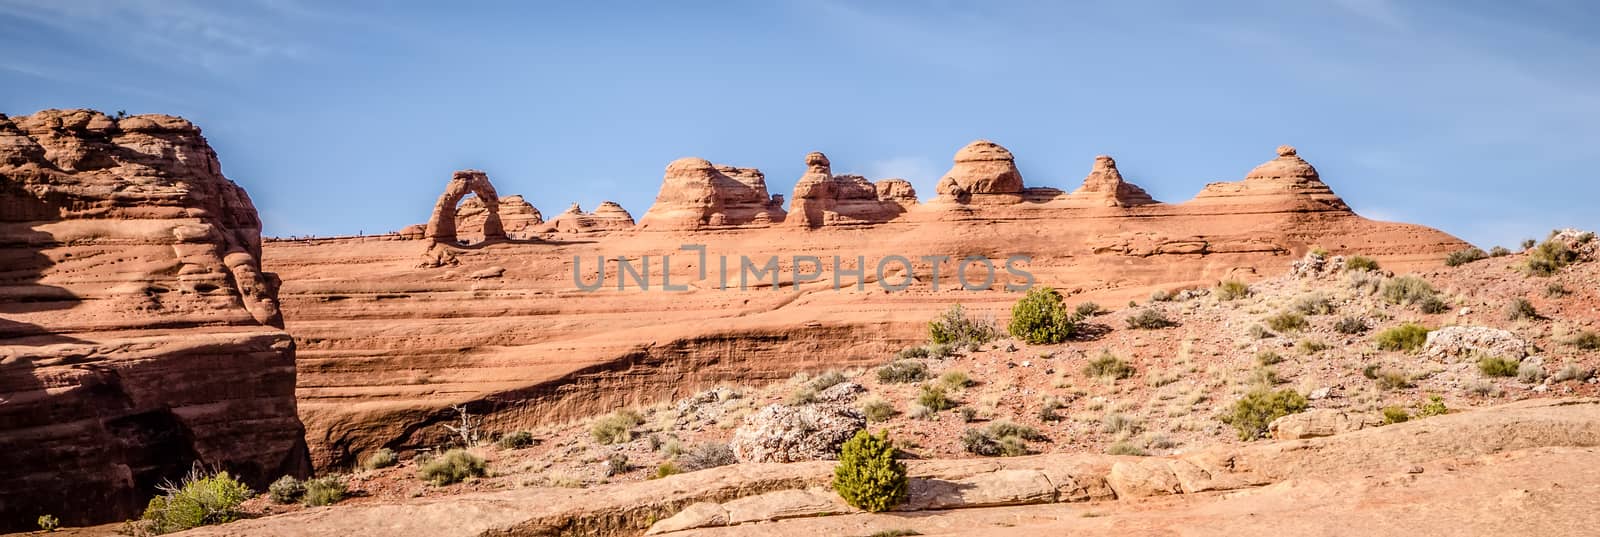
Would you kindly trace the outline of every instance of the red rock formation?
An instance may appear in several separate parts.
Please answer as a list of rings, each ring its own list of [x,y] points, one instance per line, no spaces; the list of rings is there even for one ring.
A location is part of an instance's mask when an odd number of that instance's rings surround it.
[[[1277,148],[1277,157],[1251,170],[1243,181],[1210,183],[1187,204],[1210,206],[1236,206],[1227,210],[1244,212],[1250,210],[1237,206],[1270,205],[1298,211],[1326,211],[1349,212],[1349,207],[1321,180],[1315,168],[1300,157],[1293,146],[1284,145]]]
[[[795,226],[816,227],[827,225],[871,224],[884,222],[894,218],[906,210],[903,204],[909,195],[910,206],[915,204],[915,195],[909,184],[900,179],[898,183],[885,183],[883,187],[889,195],[898,197],[888,200],[880,199],[879,188],[860,175],[833,175],[829,159],[819,151],[806,155],[808,170],[798,181],[794,191],[792,206],[788,223]]]
[[[629,213],[614,201],[603,201],[593,213],[585,213],[576,202],[561,214],[533,228],[537,233],[592,233],[625,230],[635,228],[635,222]]]
[[[476,170],[461,170],[454,173],[444,192],[437,201],[432,215],[426,227],[425,236],[435,241],[448,243],[457,240],[458,229],[457,225],[458,205],[467,194],[475,194],[477,202],[482,208],[482,221],[478,226],[485,240],[506,238],[505,232],[500,213],[500,200],[494,188],[483,171]]]
[[[937,184],[936,190],[941,200],[982,204],[1005,204],[1018,202],[1023,191],[1023,181],[1010,152],[1002,146],[986,140],[977,140],[959,150],[954,157],[954,165]]]
[[[781,196],[770,196],[762,173],[756,169],[713,164],[703,159],[689,157],[675,160],[667,166],[662,185],[655,202],[640,222],[641,228],[659,230],[687,230],[727,226],[762,225],[783,221],[785,217]]]
[[[0,120],[0,484],[0,531],[32,528],[38,515],[51,512],[72,525],[112,521],[138,515],[160,481],[180,478],[195,463],[230,470],[258,488],[284,474],[304,475],[310,468],[301,424],[296,416],[294,344],[281,327],[275,276],[260,271],[260,223],[246,193],[222,175],[220,164],[197,127],[180,118],[148,114],[117,119],[87,110],[51,111]]]
[[[1074,198],[1094,202],[1107,206],[1117,207],[1149,204],[1156,202],[1142,188],[1124,181],[1111,156],[1099,155],[1096,159],[1090,174],[1086,177],[1081,187],[1070,194]]]

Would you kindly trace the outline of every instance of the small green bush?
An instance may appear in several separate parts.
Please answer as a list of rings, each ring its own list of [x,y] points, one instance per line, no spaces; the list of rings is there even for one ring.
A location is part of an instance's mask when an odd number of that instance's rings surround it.
[[[1521,247],[1523,251],[1531,250],[1537,243],[1537,241],[1533,239],[1524,239],[1521,243]]]
[[[591,433],[594,439],[601,444],[609,445],[628,442],[632,440],[632,428],[644,423],[643,417],[635,411],[625,409],[617,411],[610,415],[597,419],[591,426]]]
[[[1282,383],[1282,381],[1273,368],[1267,367],[1259,367],[1253,370],[1247,380],[1248,384],[1259,386],[1265,386],[1269,387]]]
[[[868,421],[876,423],[886,421],[890,419],[896,414],[896,410],[890,402],[881,398],[873,397],[862,402],[860,409]]]
[[[1379,264],[1374,260],[1365,256],[1353,255],[1345,258],[1344,269],[1348,271],[1375,271],[1379,269]]]
[[[1531,275],[1540,276],[1552,276],[1562,268],[1578,260],[1578,253],[1570,249],[1565,242],[1551,238],[1539,244],[1528,253],[1528,257],[1524,260],[1523,271]]]
[[[675,463],[671,461],[667,461],[660,464],[651,478],[654,479],[664,478],[665,477],[682,473],[682,469]]]
[[[976,383],[964,371],[956,370],[951,370],[942,374],[938,380],[939,384],[949,390],[958,390],[967,388],[972,386]]]
[[[530,431],[516,431],[502,436],[496,444],[502,449],[511,450],[527,448],[534,444],[534,438]]]
[[[1101,355],[1084,366],[1084,374],[1091,377],[1100,377],[1120,380],[1132,377],[1135,372],[1135,368],[1125,361],[1113,354],[1108,350],[1102,350]]]
[[[607,457],[605,462],[604,477],[610,477],[623,474],[629,471],[632,467],[629,462],[628,455],[621,453],[613,453]]]
[[[1291,311],[1285,311],[1269,317],[1265,320],[1268,327],[1275,331],[1281,332],[1296,331],[1303,330],[1309,327],[1309,324],[1305,317],[1299,313]]]
[[[990,342],[998,337],[997,330],[987,322],[969,318],[964,307],[959,304],[954,304],[938,318],[929,323],[930,342],[937,344],[982,344]]]
[[[331,475],[308,480],[304,482],[305,491],[302,500],[303,504],[310,507],[331,505],[344,499],[347,492],[347,485],[342,476]]]
[[[1582,331],[1568,339],[1566,343],[1581,350],[1592,351],[1600,350],[1600,335],[1592,331]]]
[[[379,448],[366,458],[362,463],[362,467],[367,470],[374,470],[394,466],[398,461],[398,456],[392,449],[386,448]]]
[[[1541,318],[1534,306],[1527,300],[1523,298],[1516,298],[1507,304],[1507,319],[1512,321],[1525,320],[1536,320]]]
[[[1155,308],[1145,308],[1138,313],[1128,317],[1125,321],[1127,325],[1130,329],[1158,329],[1176,326],[1179,324],[1167,317],[1165,313]]]
[[[1381,350],[1414,352],[1420,349],[1424,345],[1429,329],[1419,324],[1409,322],[1381,331],[1376,337],[1376,343]]]
[[[896,361],[879,368],[876,373],[879,382],[886,384],[919,382],[927,379],[929,375],[927,367],[924,363],[916,361]]]
[[[1411,417],[1405,409],[1397,406],[1391,406],[1382,408],[1383,424],[1394,424],[1408,421]]]
[[[1275,334],[1262,325],[1256,324],[1258,325],[1252,325],[1249,331],[1250,336],[1256,339],[1265,339],[1275,337]]]
[[[1015,437],[1029,441],[1041,441],[1046,439],[1045,435],[1033,428],[1002,420],[994,422],[988,426],[987,430],[989,434],[998,438],[1009,437]]]
[[[1222,282],[1219,286],[1216,291],[1219,300],[1228,301],[1242,299],[1250,296],[1251,292],[1249,285],[1243,282],[1236,280],[1228,280]]]
[[[937,412],[952,408],[956,405],[947,397],[944,387],[937,385],[930,385],[921,387],[916,400],[918,404],[932,411]]]
[[[1500,246],[1495,246],[1490,249],[1489,254],[1490,257],[1502,257],[1510,255],[1510,250],[1504,247]]]
[[[1296,350],[1305,355],[1311,355],[1329,349],[1330,345],[1320,340],[1306,339],[1301,339],[1296,346]]]
[[[1272,350],[1262,350],[1255,355],[1257,363],[1262,366],[1268,366],[1275,365],[1282,362],[1283,358],[1276,352]]]
[[[1263,387],[1258,387],[1248,393],[1234,404],[1230,411],[1221,418],[1223,422],[1236,428],[1241,440],[1250,440],[1262,437],[1267,431],[1267,427],[1273,420],[1286,415],[1304,411],[1309,406],[1306,397],[1291,389],[1272,391]]]
[[[1319,315],[1325,315],[1333,313],[1334,307],[1331,300],[1327,297],[1318,293],[1314,293],[1300,297],[1293,302],[1292,308],[1299,313],[1312,316]]]
[[[1045,436],[1033,428],[1019,425],[1006,421],[998,421],[983,429],[967,429],[962,433],[961,441],[964,451],[982,456],[1018,456],[1025,455],[1029,452],[1027,441],[1044,441]]]
[[[1125,442],[1118,442],[1113,444],[1106,449],[1106,454],[1111,455],[1138,456],[1146,456],[1147,452],[1138,446]]]
[[[1444,313],[1450,309],[1449,304],[1437,296],[1431,296],[1423,298],[1419,301],[1418,306],[1419,311],[1426,314],[1437,314]]]
[[[1014,337],[1031,344],[1054,344],[1063,342],[1072,337],[1077,330],[1079,317],[1067,311],[1062,298],[1052,287],[1042,287],[1029,290],[1024,297],[1016,302],[1012,308],[1012,317],[1007,331]]]
[[[1570,290],[1562,284],[1557,282],[1551,282],[1545,287],[1544,295],[1548,298],[1560,298],[1565,297],[1571,294]]]
[[[902,503],[907,497],[908,479],[905,466],[895,459],[895,449],[886,431],[879,437],[862,430],[842,445],[838,462],[834,470],[833,487],[848,505],[870,512],[886,511]]]
[[[1436,297],[1437,293],[1428,282],[1419,277],[1407,275],[1389,279],[1382,284],[1380,293],[1383,299],[1391,304],[1404,305],[1420,304],[1427,299]]]
[[[1509,377],[1516,376],[1520,362],[1503,358],[1497,356],[1483,355],[1478,361],[1478,368],[1483,375],[1491,377]]]
[[[1446,256],[1445,263],[1447,266],[1454,267],[1487,258],[1488,256],[1484,251],[1475,247],[1470,247],[1466,249],[1452,252]]]
[[[463,449],[453,449],[441,455],[430,460],[419,469],[419,477],[437,486],[443,486],[459,482],[471,477],[481,477],[486,475],[487,466],[485,460]]]
[[[239,506],[254,494],[248,486],[236,480],[225,471],[208,476],[196,468],[178,484],[169,482],[159,487],[162,493],[149,501],[142,517],[144,528],[154,534],[164,534],[203,526],[235,521],[243,516]]]
[[[1423,404],[1418,413],[1418,417],[1429,417],[1443,415],[1447,414],[1449,411],[1441,396],[1437,395],[1431,395],[1427,403]]]
[[[695,471],[735,464],[737,461],[730,447],[726,443],[712,442],[702,442],[681,453],[677,457],[677,462],[681,463],[685,471]]]
[[[36,521],[38,527],[45,532],[55,532],[60,526],[60,519],[51,514],[45,514],[38,517]]]
[[[289,504],[298,501],[305,491],[305,486],[301,481],[290,475],[284,475],[269,485],[268,490],[269,499],[275,503],[282,504]]]
[[[901,350],[895,356],[897,360],[910,360],[930,357],[929,348],[919,346],[917,347],[908,347]]]
[[[1077,305],[1074,312],[1078,318],[1087,318],[1101,313],[1104,311],[1101,306],[1094,302],[1084,302]]]
[[[1412,388],[1414,384],[1411,376],[1403,372],[1391,370],[1381,370],[1376,377],[1377,383],[1380,388],[1386,390],[1392,390]]]
[[[1370,328],[1361,317],[1353,316],[1346,316],[1337,321],[1334,326],[1334,330],[1339,333],[1349,335],[1364,333]]]

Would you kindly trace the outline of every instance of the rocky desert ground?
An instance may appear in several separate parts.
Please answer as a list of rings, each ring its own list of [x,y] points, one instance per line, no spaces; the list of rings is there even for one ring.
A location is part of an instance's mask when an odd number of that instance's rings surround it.
[[[687,157],[666,164],[656,202],[638,217],[613,202],[545,218],[532,199],[496,192],[489,172],[465,169],[439,181],[442,193],[424,222],[377,236],[263,238],[256,211],[194,124],[178,117],[52,110],[0,118],[0,470],[0,531],[34,531],[51,516],[65,534],[310,535],[839,535],[1586,534],[1596,521],[1600,435],[1600,241],[1588,230],[1560,229],[1517,245],[1470,245],[1440,230],[1358,216],[1295,146],[1277,147],[1235,181],[1198,183],[1193,199],[1163,203],[1123,177],[1112,156],[1085,156],[1088,174],[1074,192],[1027,186],[1009,149],[982,139],[958,149],[934,193],[920,197],[905,179],[834,174],[826,154],[796,150],[807,167],[786,201],[760,170]],[[845,501],[831,484],[842,444],[861,431],[887,434],[910,479],[894,508],[869,513]],[[239,503],[200,528],[169,527],[149,513],[176,500],[162,489],[196,470],[237,478]]]

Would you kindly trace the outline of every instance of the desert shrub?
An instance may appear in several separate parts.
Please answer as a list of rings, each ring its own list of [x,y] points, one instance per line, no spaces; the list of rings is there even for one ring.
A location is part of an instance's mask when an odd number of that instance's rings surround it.
[[[897,360],[910,360],[930,357],[928,347],[916,346],[918,347],[907,347],[897,352],[895,356]]]
[[[1368,257],[1358,255],[1346,256],[1344,267],[1345,271],[1375,271],[1379,269],[1379,264],[1374,260]]]
[[[644,423],[643,417],[634,411],[624,409],[607,416],[597,419],[591,426],[591,433],[594,439],[601,444],[609,445],[628,442],[632,440],[632,428]]]
[[[919,382],[927,379],[929,375],[927,367],[924,363],[916,361],[897,361],[881,367],[877,370],[877,377],[880,382],[886,384]]]
[[[1269,330],[1264,326],[1258,324],[1256,325],[1252,325],[1249,331],[1250,337],[1257,339],[1265,339],[1275,337],[1275,334]]]
[[[1063,406],[1060,400],[1053,397],[1046,397],[1041,402],[1037,415],[1038,419],[1042,422],[1051,422],[1058,421],[1062,418],[1055,412]]]
[[[1296,346],[1296,350],[1303,354],[1309,355],[1317,353],[1330,348],[1328,344],[1320,340],[1306,339],[1301,339]]]
[[[1520,244],[1522,250],[1526,251],[1534,248],[1537,243],[1537,241],[1533,239],[1524,239]]]
[[[1448,266],[1453,267],[1484,259],[1489,257],[1484,251],[1475,247],[1469,247],[1469,248],[1453,252],[1447,255],[1444,263]]]
[[[814,377],[805,385],[815,391],[821,391],[838,384],[845,382],[846,378],[840,371],[830,370]]]
[[[874,397],[864,400],[861,404],[860,409],[865,417],[870,422],[882,422],[890,419],[897,413],[891,402],[878,397]]]
[[[1547,375],[1542,366],[1536,361],[1532,360],[1520,363],[1517,369],[1517,376],[1518,380],[1525,383],[1534,384],[1540,383],[1545,380]]]
[[[1234,427],[1237,431],[1241,440],[1252,440],[1264,435],[1270,422],[1283,416],[1304,411],[1308,405],[1306,397],[1291,389],[1272,391],[1263,387],[1252,390],[1234,404],[1230,410],[1222,418],[1223,422]]]
[[[1334,330],[1339,333],[1349,335],[1353,335],[1363,333],[1369,329],[1368,325],[1361,317],[1353,316],[1347,316],[1342,318],[1334,324]]]
[[[606,458],[604,472],[605,477],[611,477],[625,473],[630,470],[629,458],[626,454],[620,453],[613,453]]]
[[[1385,390],[1390,390],[1405,389],[1414,387],[1411,375],[1405,373],[1401,371],[1389,370],[1379,370],[1375,378],[1379,387]]]
[[[1514,321],[1523,320],[1536,320],[1541,318],[1534,306],[1527,300],[1523,298],[1516,298],[1509,302],[1506,309],[1506,313],[1508,320]]]
[[[1115,379],[1126,379],[1132,377],[1135,372],[1135,368],[1125,361],[1108,350],[1103,350],[1100,356],[1086,364],[1084,368],[1084,374],[1091,377],[1099,377]]]
[[[1167,302],[1172,300],[1173,298],[1172,294],[1167,292],[1168,291],[1158,289],[1152,292],[1149,298],[1149,302]]]
[[[903,537],[924,535],[917,531],[910,529],[893,529],[876,532],[865,537]]]
[[[886,431],[879,437],[862,430],[842,445],[838,463],[835,467],[832,485],[846,503],[854,507],[870,512],[882,512],[894,507],[904,501],[907,495],[908,479],[905,466],[895,459],[895,449]]]
[[[1370,380],[1375,380],[1378,378],[1378,374],[1382,368],[1380,364],[1368,364],[1363,367],[1362,372],[1362,376]]]
[[[1307,320],[1299,313],[1291,311],[1285,311],[1269,317],[1265,320],[1268,327],[1275,331],[1282,332],[1303,330],[1309,327]]]
[[[517,431],[503,435],[496,444],[502,449],[512,450],[517,449],[522,449],[534,445],[534,437],[529,431]]]
[[[481,477],[486,475],[487,465],[483,458],[477,456],[463,449],[453,449],[423,464],[419,470],[419,477],[437,486],[443,486],[459,482],[471,477]]]
[[[203,526],[228,522],[241,518],[240,505],[254,494],[248,486],[236,480],[225,471],[209,476],[197,468],[189,473],[180,483],[167,482],[159,487],[162,494],[151,499],[141,517],[144,529],[153,534],[164,534]]]
[[[1136,420],[1124,414],[1117,412],[1110,412],[1102,417],[1101,424],[1101,431],[1107,433],[1111,433],[1134,432],[1139,426]]]
[[[1537,276],[1551,276],[1567,265],[1577,261],[1578,253],[1570,249],[1565,242],[1551,238],[1541,243],[1529,251],[1528,256],[1524,261],[1522,268],[1524,272]]]
[[[938,379],[938,383],[947,389],[952,390],[964,389],[974,385],[975,383],[965,371],[955,370],[951,370],[942,374]]]
[[[1153,308],[1145,308],[1138,313],[1127,318],[1125,321],[1128,327],[1132,329],[1158,329],[1177,326],[1176,322],[1167,317],[1165,313],[1160,310]]]
[[[1032,428],[1005,421],[991,423],[986,429],[966,429],[961,438],[964,451],[983,456],[1020,456],[1028,453],[1027,442],[1044,440],[1045,436]]]
[[[674,461],[666,461],[657,466],[656,471],[649,477],[652,479],[657,479],[682,473],[683,471]]]
[[[1575,381],[1579,382],[1586,381],[1594,376],[1594,370],[1581,367],[1575,364],[1568,363],[1550,377],[1551,381],[1556,383],[1568,381]]]
[[[955,354],[956,350],[953,345],[947,344],[931,344],[926,346],[927,356],[929,358],[942,360]]]
[[[1352,290],[1361,294],[1370,295],[1378,292],[1385,281],[1384,276],[1374,271],[1357,271],[1355,272],[1347,272],[1345,278],[1346,285]]]
[[[1447,414],[1449,411],[1441,396],[1437,395],[1431,395],[1428,401],[1421,406],[1417,415],[1419,417],[1429,417],[1443,415]]]
[[[1329,298],[1320,294],[1314,293],[1300,297],[1293,302],[1292,307],[1295,311],[1304,315],[1324,315],[1331,314],[1334,310],[1334,306]]]
[[[1410,414],[1403,408],[1398,406],[1389,406],[1382,409],[1383,423],[1387,425],[1405,422],[1411,418]]]
[[[40,530],[46,532],[55,532],[60,526],[60,520],[53,515],[45,514],[40,516],[36,519],[36,523]]]
[[[1418,306],[1419,311],[1426,314],[1437,314],[1446,312],[1450,308],[1449,304],[1437,296],[1424,297],[1419,301]]]
[[[1243,282],[1236,280],[1229,280],[1221,282],[1216,291],[1219,300],[1227,301],[1236,300],[1248,297],[1251,293],[1250,287]]]
[[[1078,318],[1087,318],[1098,314],[1104,311],[1101,306],[1094,302],[1084,302],[1077,305],[1074,311]]]
[[[1271,366],[1282,362],[1283,358],[1276,352],[1270,349],[1258,352],[1255,356],[1257,363],[1262,366]]]
[[[284,475],[269,485],[268,490],[268,495],[270,500],[275,503],[282,504],[289,504],[298,501],[305,491],[305,486],[301,481],[290,475]]]
[[[302,503],[309,507],[332,505],[344,499],[347,493],[347,484],[342,476],[331,475],[307,480],[304,484],[305,490],[302,499]]]
[[[1079,319],[1075,314],[1068,312],[1061,297],[1052,287],[1042,287],[1029,290],[1024,297],[1016,302],[1012,308],[1012,318],[1007,329],[1012,336],[1032,344],[1051,344],[1060,343],[1068,339],[1076,332]]]
[[[1247,378],[1247,382],[1252,385],[1265,386],[1274,386],[1283,382],[1282,381],[1275,370],[1269,367],[1257,367]]]
[[[1382,284],[1381,295],[1384,300],[1392,304],[1403,305],[1418,304],[1429,298],[1436,298],[1437,293],[1428,282],[1419,277],[1407,275],[1389,279]]]
[[[1126,442],[1118,442],[1107,447],[1105,453],[1109,455],[1142,456],[1148,455],[1145,450],[1133,444]]]
[[[367,457],[362,463],[362,468],[369,470],[374,470],[394,466],[398,461],[398,456],[392,449],[386,448],[380,448]]]
[[[969,406],[964,406],[958,409],[958,414],[964,423],[970,423],[976,421],[977,417],[977,410]]]
[[[695,471],[729,465],[737,462],[731,449],[726,443],[712,442],[702,442],[680,454],[677,458],[677,462],[681,464],[686,471]]]
[[[968,316],[964,307],[959,304],[954,304],[938,318],[929,323],[930,342],[937,344],[983,344],[991,341],[998,337],[997,330],[987,321],[973,319]]]
[[[1555,282],[1551,282],[1545,286],[1544,295],[1548,298],[1561,298],[1570,295],[1571,291],[1561,283]]]
[[[1503,257],[1511,254],[1510,250],[1504,247],[1498,245],[1491,248],[1489,252],[1489,257]]]
[[[911,418],[919,420],[930,420],[936,417],[937,411],[928,407],[918,404],[914,400],[910,406],[910,410],[908,414]]]
[[[1520,364],[1518,361],[1490,355],[1482,355],[1477,364],[1480,371],[1483,375],[1491,377],[1511,377],[1517,375],[1518,368]]]
[[[1592,351],[1600,350],[1600,335],[1592,331],[1582,331],[1568,339],[1566,343],[1581,350]]]
[[[947,397],[945,389],[939,385],[930,385],[921,387],[916,400],[916,403],[935,412],[946,410],[955,407],[954,402]]]
[[[1426,341],[1426,336],[1430,330],[1422,325],[1408,322],[1379,332],[1375,339],[1378,347],[1382,350],[1413,352],[1420,349]]]

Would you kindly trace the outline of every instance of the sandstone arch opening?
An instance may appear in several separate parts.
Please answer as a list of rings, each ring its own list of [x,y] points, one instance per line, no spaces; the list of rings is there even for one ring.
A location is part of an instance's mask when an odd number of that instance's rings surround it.
[[[485,210],[485,220],[482,227],[484,241],[507,239],[501,219],[499,208],[499,198],[493,186],[489,181],[485,172],[478,170],[461,170],[454,173],[444,192],[437,201],[426,228],[425,237],[435,242],[457,244],[457,207],[468,194],[475,194],[481,201]]]

